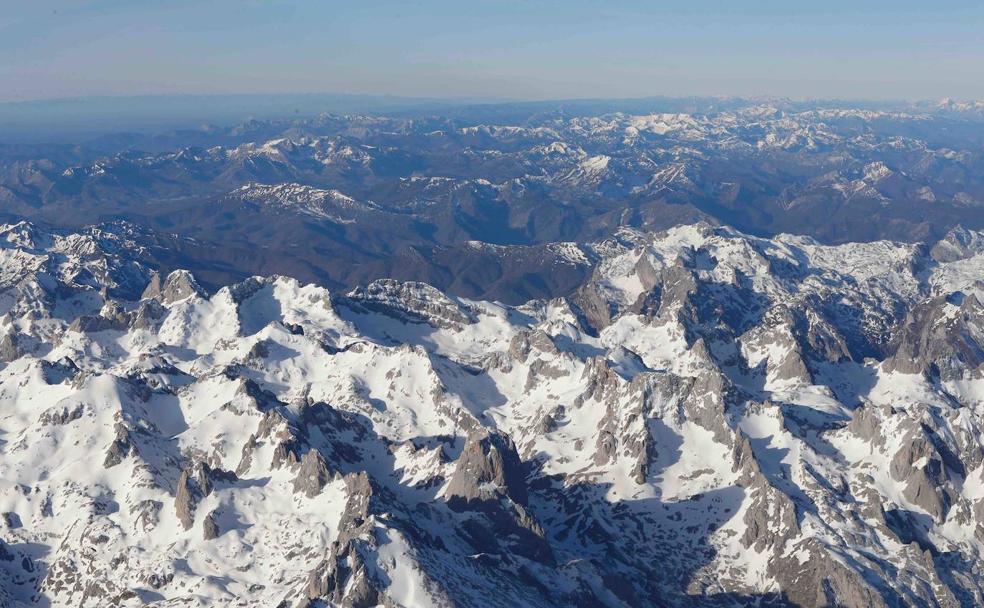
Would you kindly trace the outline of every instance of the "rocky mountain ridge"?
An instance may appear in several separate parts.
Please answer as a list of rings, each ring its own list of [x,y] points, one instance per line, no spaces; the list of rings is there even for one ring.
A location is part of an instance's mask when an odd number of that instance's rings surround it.
[[[284,277],[252,277],[209,294],[189,271],[157,272],[153,253],[123,229],[65,234],[24,223],[0,227],[0,514],[0,602],[13,606],[199,605],[312,606],[643,606],[714,605],[963,606],[984,603],[981,574],[984,536],[984,455],[980,409],[984,398],[984,235],[960,228],[934,244],[854,243],[832,246],[798,235],[764,239],[703,222],[656,233],[624,228],[602,242],[551,246],[569,259],[591,260],[590,274],[570,296],[511,305],[447,295],[427,284],[383,279],[343,293]]]

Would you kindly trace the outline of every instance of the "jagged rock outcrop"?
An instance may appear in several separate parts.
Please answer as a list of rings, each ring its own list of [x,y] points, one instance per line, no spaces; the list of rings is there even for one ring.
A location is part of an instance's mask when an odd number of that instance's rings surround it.
[[[912,308],[898,334],[895,353],[886,364],[887,369],[905,373],[928,373],[945,381],[959,379],[966,376],[981,377],[984,373],[984,333],[980,332],[984,324],[984,308],[974,294],[955,293],[945,297],[934,298]]]
[[[0,340],[0,362],[7,363],[14,361],[22,355],[17,335],[14,333],[4,333]]]
[[[224,471],[214,469],[204,462],[198,462],[182,470],[177,482],[177,486],[174,499],[174,507],[177,518],[186,531],[193,527],[197,506],[203,499],[211,494],[216,482],[227,482],[235,479],[235,475]],[[209,524],[204,524],[206,529],[213,527],[214,521]],[[205,519],[213,517],[210,513]]]
[[[217,522],[217,514],[214,510],[207,514],[203,519],[203,540],[211,540],[219,537],[221,531]]]
[[[346,295],[350,300],[370,309],[388,312],[404,319],[427,323],[435,327],[449,329],[458,328],[473,321],[472,315],[458,303],[431,286],[421,283],[403,283],[388,279],[379,279],[364,287],[357,288]]]
[[[923,427],[910,422],[908,431],[902,437],[902,441],[890,464],[890,472],[893,478],[904,485],[903,496],[912,503],[922,508],[940,523],[944,521],[956,498],[950,482],[948,469],[933,440]]]
[[[193,296],[205,297],[205,293],[190,272],[183,270],[177,270],[169,274],[162,282],[159,274],[154,273],[151,278],[141,297],[145,299],[156,299],[166,306]]]
[[[448,506],[454,511],[475,511],[485,515],[485,523],[472,522],[466,529],[467,537],[478,552],[497,553],[504,549],[542,562],[552,563],[553,557],[543,529],[528,509],[528,490],[526,486],[524,466],[511,439],[500,433],[483,431],[469,435],[444,494]]]
[[[324,458],[319,451],[311,449],[302,458],[293,485],[294,492],[300,492],[309,498],[317,496],[331,479],[332,475]]]
[[[948,231],[944,238],[934,244],[930,249],[930,255],[933,260],[942,263],[954,262],[967,259],[984,252],[984,240],[979,233],[959,226]]]
[[[379,605],[392,605],[381,588],[381,583],[366,563],[365,554],[377,548],[372,532],[376,524],[370,508],[374,497],[372,483],[364,473],[345,477],[345,484],[348,497],[339,524],[339,535],[332,545],[327,557],[314,568],[309,575],[306,590],[307,599],[324,599],[346,608],[368,608]]]
[[[524,468],[512,440],[507,436],[500,433],[481,431],[468,437],[445,492],[445,497],[452,508],[466,508],[471,505],[497,501],[502,496],[516,503],[524,505],[527,501],[527,493]]]
[[[130,431],[124,423],[117,423],[116,428],[116,435],[109,447],[107,451],[103,466],[108,469],[121,463],[124,459],[137,453],[137,450],[130,436]],[[71,413],[67,419],[72,419]],[[66,418],[62,416],[58,420]]]

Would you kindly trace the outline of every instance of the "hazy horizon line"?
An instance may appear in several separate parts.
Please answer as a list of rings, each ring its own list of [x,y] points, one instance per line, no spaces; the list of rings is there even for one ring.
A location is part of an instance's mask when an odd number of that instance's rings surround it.
[[[975,102],[984,100],[972,97],[963,98],[944,94],[934,97],[831,97],[764,94],[747,95],[722,93],[714,94],[661,93],[637,96],[494,97],[477,95],[451,95],[429,96],[393,93],[373,93],[322,91],[288,91],[284,92],[182,92],[76,95],[0,100],[0,106],[115,100],[157,99],[172,98],[240,98],[331,97],[353,99],[386,99],[421,102],[492,103],[490,104],[613,101],[643,101],[651,99],[683,100],[688,99],[710,100],[785,101],[800,103],[810,102],[906,103],[910,104],[935,103],[946,100],[961,102]]]

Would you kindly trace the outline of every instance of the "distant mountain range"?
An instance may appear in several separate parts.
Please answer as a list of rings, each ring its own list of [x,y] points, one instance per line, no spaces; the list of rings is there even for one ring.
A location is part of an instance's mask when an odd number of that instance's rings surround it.
[[[728,224],[755,235],[807,234],[827,243],[889,239],[911,242],[939,239],[952,227],[984,228],[984,105],[950,102],[886,108],[714,99],[622,102],[634,108],[653,106],[673,112],[590,114],[615,102],[459,106],[440,114],[412,112],[400,117],[323,115],[312,119],[251,121],[234,127],[100,137],[83,145],[0,145],[0,215],[9,222],[26,218],[55,227],[75,228],[105,221],[126,220],[183,246],[172,248],[169,265],[193,270],[210,289],[255,274],[279,273],[346,289],[379,277],[426,281],[463,296],[513,301],[567,294],[589,270],[590,263],[556,275],[540,270],[553,264],[547,243],[601,240],[622,226],[650,230],[699,220]]]

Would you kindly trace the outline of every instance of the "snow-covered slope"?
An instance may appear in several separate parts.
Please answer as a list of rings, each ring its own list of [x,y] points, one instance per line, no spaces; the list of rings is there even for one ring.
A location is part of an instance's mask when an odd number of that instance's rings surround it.
[[[593,606],[736,605],[953,606],[983,603],[984,453],[980,443],[984,391],[984,310],[979,299],[984,268],[981,235],[960,230],[933,248],[884,242],[824,247],[802,236],[761,239],[699,223],[656,234],[624,230],[608,241],[582,246],[598,262],[591,279],[569,298],[510,306],[455,298],[424,284],[382,280],[344,295],[282,277],[252,278],[207,295],[187,271],[160,276],[128,254],[138,246],[113,235],[57,235],[23,223],[0,230],[0,604],[66,606]],[[672,115],[633,126],[640,131],[696,128]]]

